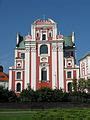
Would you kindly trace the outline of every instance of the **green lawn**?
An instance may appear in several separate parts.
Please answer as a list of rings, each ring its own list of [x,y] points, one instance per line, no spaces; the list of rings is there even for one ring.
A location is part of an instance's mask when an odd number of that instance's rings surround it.
[[[76,108],[72,109],[51,109],[47,110],[49,109],[45,110],[24,110],[26,111],[22,110],[0,110],[0,120],[90,120],[90,109],[84,108],[82,109]]]

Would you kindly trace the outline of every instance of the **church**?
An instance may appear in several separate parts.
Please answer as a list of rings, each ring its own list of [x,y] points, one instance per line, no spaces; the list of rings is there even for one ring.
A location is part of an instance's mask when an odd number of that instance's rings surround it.
[[[76,58],[75,54],[76,50],[75,43],[75,36],[73,31],[70,36],[65,36],[59,33],[57,29],[57,23],[51,19],[47,18],[49,19],[39,19],[33,22],[31,26],[31,33],[25,36],[21,36],[21,35],[17,33],[15,53],[14,62],[14,66],[10,67],[9,68],[9,90],[12,90],[16,92],[16,93],[20,93],[23,89],[27,89],[29,85],[31,88],[31,89],[35,90],[39,89],[43,87],[48,87],[52,89],[62,89],[62,90],[67,92],[71,90],[69,89],[73,89],[71,86],[73,79],[79,79],[79,67],[80,66],[76,65]]]

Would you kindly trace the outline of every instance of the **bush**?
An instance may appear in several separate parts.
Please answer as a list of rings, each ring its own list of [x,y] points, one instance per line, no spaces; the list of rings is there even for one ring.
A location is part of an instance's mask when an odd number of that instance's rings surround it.
[[[34,91],[31,89],[28,90],[27,89],[23,90],[20,94],[21,103],[22,102],[34,102],[35,101],[35,97],[36,97],[35,91]]]
[[[90,94],[88,93],[83,92],[79,91],[78,92],[76,91],[68,93],[64,92],[60,89],[61,90],[57,89],[53,90],[49,88],[42,88],[38,90],[35,91],[31,89],[26,89],[21,92],[19,96],[16,95],[14,91],[10,91],[0,86],[0,102],[82,102],[80,103],[86,102],[90,103]]]
[[[46,88],[42,88],[36,91],[37,97],[36,97],[38,102],[50,102],[52,98],[53,93],[52,89],[48,88],[44,87]]]
[[[61,90],[57,89],[53,90],[49,88],[43,87],[45,88],[42,88],[36,91],[30,90],[32,89],[28,90],[27,89],[22,91],[20,95],[21,101],[24,102],[64,102],[68,101],[68,93],[64,92]]]
[[[0,87],[0,102],[13,102],[17,101],[17,97],[15,93],[16,92],[10,91],[8,89],[4,89],[1,85]]]

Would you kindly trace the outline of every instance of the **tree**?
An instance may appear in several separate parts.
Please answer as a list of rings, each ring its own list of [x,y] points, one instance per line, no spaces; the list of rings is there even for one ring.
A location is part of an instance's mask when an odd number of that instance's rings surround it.
[[[90,94],[90,79],[88,79],[87,82],[87,89]]]
[[[17,97],[14,91],[8,91],[10,90],[3,88],[1,85],[0,87],[0,102],[16,102],[17,98]]]
[[[77,79],[74,78],[72,84],[72,85],[74,92],[77,92]]]
[[[82,92],[85,92],[87,88],[87,80],[81,78],[80,80],[79,78],[78,85],[78,90]]]

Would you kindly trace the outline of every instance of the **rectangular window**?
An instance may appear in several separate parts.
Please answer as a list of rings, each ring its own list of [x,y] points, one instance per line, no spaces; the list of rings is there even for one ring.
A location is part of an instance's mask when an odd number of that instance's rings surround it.
[[[43,69],[41,71],[41,80],[43,81],[47,81],[47,71]]]
[[[71,78],[71,71],[70,71],[68,72],[67,73],[67,78]]]
[[[17,72],[17,79],[21,79],[21,72]]]
[[[21,58],[24,59],[25,59],[25,53],[21,53]]]
[[[46,34],[42,34],[42,40],[46,40]]]

